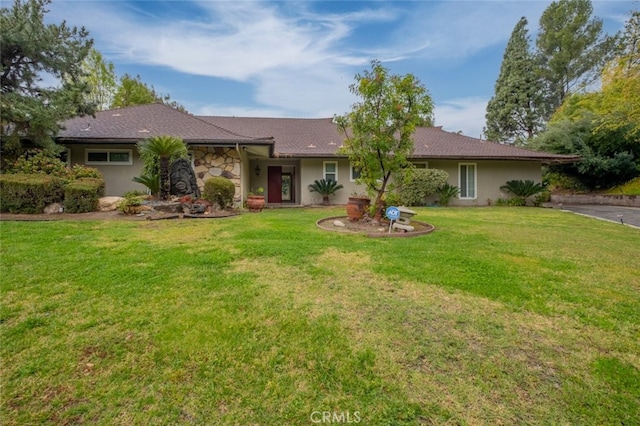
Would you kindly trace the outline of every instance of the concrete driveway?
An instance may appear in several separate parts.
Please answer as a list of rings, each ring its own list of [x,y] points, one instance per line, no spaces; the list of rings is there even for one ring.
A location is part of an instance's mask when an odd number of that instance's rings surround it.
[[[615,206],[603,205],[562,205],[562,209],[583,215],[619,223],[640,228],[640,208],[634,207]],[[553,208],[561,208],[557,205],[554,205]]]

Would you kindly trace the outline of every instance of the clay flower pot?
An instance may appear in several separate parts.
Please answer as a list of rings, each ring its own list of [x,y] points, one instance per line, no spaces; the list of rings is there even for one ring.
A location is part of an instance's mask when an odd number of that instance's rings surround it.
[[[258,195],[250,195],[247,199],[247,208],[252,212],[259,212],[264,208],[265,204],[265,200],[264,196]]]
[[[370,199],[363,197],[349,197],[346,209],[349,220],[353,221],[357,221],[362,219],[370,204]]]

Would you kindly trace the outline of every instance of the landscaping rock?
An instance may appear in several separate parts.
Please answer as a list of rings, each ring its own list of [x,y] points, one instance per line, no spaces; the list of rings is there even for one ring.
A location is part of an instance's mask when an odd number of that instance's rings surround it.
[[[122,197],[112,196],[107,197],[103,197],[99,199],[98,207],[98,211],[103,212],[113,211],[117,210],[118,205],[123,199]]]
[[[47,214],[55,214],[62,213],[63,211],[63,206],[59,203],[54,203],[47,205],[44,209],[44,213]]]
[[[333,223],[334,226],[339,227],[344,227],[346,226],[345,223],[339,220],[335,220]]]

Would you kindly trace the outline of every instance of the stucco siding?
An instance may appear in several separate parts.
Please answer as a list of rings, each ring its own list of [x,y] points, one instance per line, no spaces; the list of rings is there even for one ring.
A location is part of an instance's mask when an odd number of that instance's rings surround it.
[[[322,204],[322,198],[319,194],[310,192],[308,186],[315,181],[323,178],[324,166],[324,162],[337,162],[338,166],[337,171],[337,182],[345,187],[337,191],[335,195],[330,198],[330,204],[347,204],[349,196],[354,192],[363,193],[365,187],[360,187],[354,182],[350,182],[350,162],[346,159],[328,158],[322,159],[301,159],[301,204],[305,205]]]
[[[125,192],[135,190],[146,191],[146,186],[133,182],[133,178],[140,175],[143,164],[138,154],[135,144],[126,145],[71,145],[67,147],[70,151],[70,165],[83,165],[97,169],[102,175],[105,181],[105,192],[107,196],[122,196]],[[130,150],[132,160],[132,164],[123,165],[107,164],[95,165],[87,163],[86,150]]]
[[[464,199],[456,198],[451,201],[450,205],[459,206],[483,206],[495,203],[498,198],[510,198],[509,194],[499,189],[508,181],[516,179],[523,180],[532,180],[536,182],[541,182],[541,163],[537,161],[494,161],[480,160],[476,161],[470,160],[432,160],[428,163],[429,168],[442,169],[449,174],[448,183],[460,187],[459,164],[475,164],[476,170],[476,195],[474,199]],[[433,196],[428,201],[433,201],[437,197]]]

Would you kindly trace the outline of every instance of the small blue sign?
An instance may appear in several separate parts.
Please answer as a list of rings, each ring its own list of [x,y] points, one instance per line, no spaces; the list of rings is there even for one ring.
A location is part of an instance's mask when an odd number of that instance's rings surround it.
[[[398,208],[394,206],[391,206],[386,209],[386,216],[391,220],[397,220],[400,216],[400,212]]]

